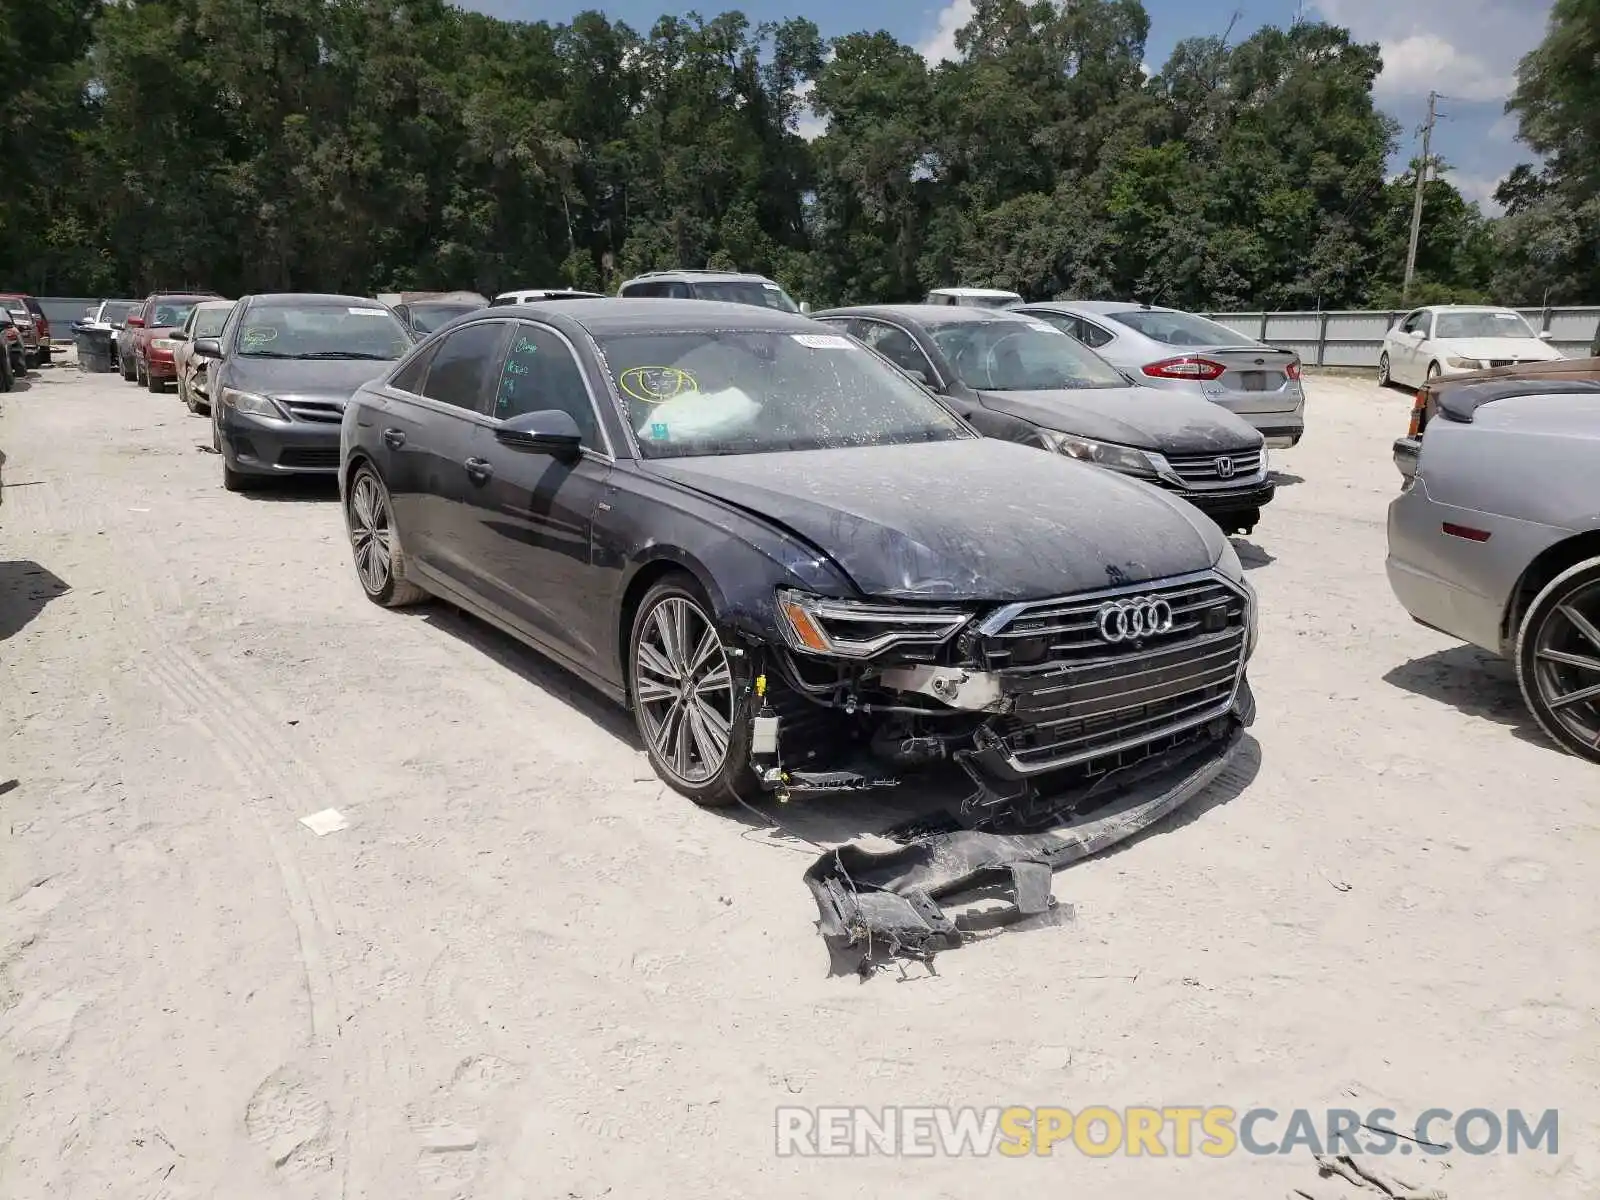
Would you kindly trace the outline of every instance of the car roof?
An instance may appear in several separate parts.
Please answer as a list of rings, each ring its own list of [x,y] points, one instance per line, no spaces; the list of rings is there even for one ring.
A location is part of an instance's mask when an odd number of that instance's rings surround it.
[[[604,294],[581,289],[557,287],[538,288],[530,287],[499,292],[494,299],[505,299],[525,295],[534,296],[557,296],[600,297]]]
[[[846,316],[873,316],[911,320],[926,326],[979,323],[1001,321],[1026,322],[1026,315],[1010,309],[966,308],[954,306],[915,304],[856,306],[826,310],[812,314],[815,318]]]
[[[1515,309],[1504,306],[1464,304],[1437,304],[1422,306],[1418,311],[1449,312],[1480,312],[1503,313],[1516,313]]]
[[[338,294],[312,293],[297,293],[289,292],[256,294],[243,298],[253,304],[263,302],[279,303],[296,302],[318,305],[342,305],[354,307],[389,309],[387,305],[382,302],[369,297]]]
[[[196,305],[196,310],[227,308],[233,307],[236,301],[225,299],[211,299],[203,301]]]
[[[973,287],[942,287],[929,289],[929,294],[958,296],[965,297],[1000,297],[1019,296],[1017,292],[1005,289],[996,289]]]
[[[598,304],[587,300],[558,300],[536,304],[504,306],[484,311],[496,318],[519,315],[534,319],[562,318],[596,337],[630,333],[665,332],[689,332],[725,330],[813,333],[817,329],[808,317],[757,306],[719,301],[657,298],[602,298]]]
[[[1187,311],[1158,305],[1145,305],[1135,301],[1073,300],[1052,300],[1032,303],[1023,307],[1030,308],[1053,308],[1071,311],[1108,315],[1131,311],[1144,311],[1177,313],[1187,315]]]
[[[643,281],[697,280],[707,282],[760,282],[769,283],[776,282],[768,277],[758,274],[735,271],[684,268],[646,272],[627,280],[622,286]]]

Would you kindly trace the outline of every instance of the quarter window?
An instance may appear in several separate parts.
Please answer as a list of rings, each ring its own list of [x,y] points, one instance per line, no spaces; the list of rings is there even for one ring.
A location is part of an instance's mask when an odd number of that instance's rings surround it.
[[[505,321],[483,321],[473,323],[447,335],[434,353],[421,394],[431,399],[470,411],[486,412],[490,380],[500,361],[500,353],[510,323]]]
[[[595,448],[597,440],[595,413],[578,364],[567,344],[549,328],[527,323],[518,323],[502,365],[492,414],[496,419],[503,420],[531,412],[557,410],[567,412],[579,427],[585,447]]]
[[[393,377],[389,386],[395,389],[418,395],[423,394],[423,383],[431,363],[440,343],[435,342],[414,356]]]
[[[937,377],[926,355],[907,332],[893,325],[872,321],[862,322],[861,338],[864,342],[904,370],[921,374],[929,384],[937,383]]]

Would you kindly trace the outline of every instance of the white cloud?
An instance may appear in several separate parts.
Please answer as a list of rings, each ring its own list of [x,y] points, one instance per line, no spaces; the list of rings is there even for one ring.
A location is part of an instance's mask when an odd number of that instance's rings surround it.
[[[956,60],[958,56],[955,40],[957,32],[972,20],[975,12],[974,0],[953,0],[939,12],[935,30],[915,47],[932,66],[944,60]]]
[[[1375,89],[1384,98],[1424,96],[1431,89],[1460,101],[1504,101],[1513,85],[1518,61],[1542,39],[1552,0],[1387,0],[1313,0],[1317,11],[1328,20],[1349,28],[1358,40],[1380,42],[1385,66]]]
[[[1478,203],[1485,213],[1491,215],[1499,215],[1504,209],[1494,199],[1494,194],[1501,181],[1500,177],[1474,174],[1451,170],[1445,170],[1442,176],[1458,190],[1467,201]]]
[[[811,107],[809,102],[814,85],[809,81],[793,90],[793,94],[802,106],[798,115],[796,132],[806,141],[813,141],[825,134],[827,130],[827,122],[816,114]]]

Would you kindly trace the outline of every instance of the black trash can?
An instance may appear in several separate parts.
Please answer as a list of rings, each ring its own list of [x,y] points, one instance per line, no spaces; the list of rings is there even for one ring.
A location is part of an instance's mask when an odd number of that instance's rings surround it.
[[[74,326],[73,338],[76,349],[79,369],[87,372],[103,373],[115,370],[110,329]]]

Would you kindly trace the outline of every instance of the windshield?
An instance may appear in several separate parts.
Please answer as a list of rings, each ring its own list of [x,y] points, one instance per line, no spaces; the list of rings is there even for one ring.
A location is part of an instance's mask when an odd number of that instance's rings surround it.
[[[1134,309],[1105,314],[1112,319],[1156,341],[1171,345],[1189,347],[1234,346],[1249,344],[1251,340],[1225,326],[1196,315],[1166,310]]]
[[[693,284],[695,298],[703,300],[721,301],[758,306],[791,313],[799,313],[798,305],[775,283],[754,281],[725,281],[697,282]]]
[[[932,328],[931,336],[963,384],[978,390],[1009,391],[1127,387],[1129,382],[1112,366],[1070,336],[1041,322],[988,320]]]
[[[614,386],[623,401],[643,458],[656,458],[834,448],[950,440],[970,436],[964,427],[931,397],[851,339],[840,334],[718,330],[617,335],[598,340]]]
[[[457,317],[477,310],[484,306],[474,303],[414,303],[409,308],[413,327],[422,333],[431,333]]]
[[[127,317],[138,309],[139,305],[137,302],[107,302],[102,307],[99,318],[102,322],[115,324],[125,322]]]
[[[153,307],[152,317],[146,324],[151,328],[178,328],[184,324],[200,300],[157,300]]]
[[[254,305],[244,317],[237,338],[238,352],[245,357],[309,359],[368,359],[388,361],[400,358],[413,342],[395,314],[385,307],[330,303],[298,303],[289,301]]]
[[[1021,297],[1014,294],[1003,294],[999,295],[969,295],[957,297],[957,302],[960,306],[987,308],[1002,308],[1021,302]]]
[[[1508,311],[1482,311],[1478,312],[1441,312],[1437,314],[1434,337],[1443,339],[1454,338],[1535,338],[1533,330],[1519,314]]]
[[[231,311],[231,306],[214,309],[203,308],[195,315],[192,336],[196,338],[214,338],[219,336]]]

